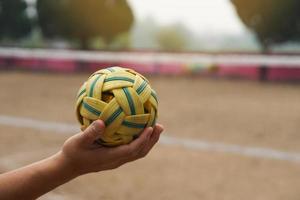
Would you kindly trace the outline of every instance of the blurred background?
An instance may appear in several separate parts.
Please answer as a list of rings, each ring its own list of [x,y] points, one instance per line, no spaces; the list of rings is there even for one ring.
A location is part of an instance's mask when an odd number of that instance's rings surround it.
[[[128,164],[116,170],[83,176],[39,198],[45,200],[60,200],[103,199],[107,200],[140,199],[201,199],[205,200],[226,199],[230,200],[279,199],[297,200],[300,195],[300,134],[300,16],[299,12],[300,2],[296,0],[188,0],[184,1],[160,0],[145,1],[127,0],[0,0],[0,173],[8,171],[42,159],[58,151],[66,139],[79,130],[79,125],[76,121],[74,106],[77,90],[93,71],[110,66],[120,66],[132,68],[148,77],[159,98],[159,122],[165,126],[166,131],[158,144],[147,158]]]

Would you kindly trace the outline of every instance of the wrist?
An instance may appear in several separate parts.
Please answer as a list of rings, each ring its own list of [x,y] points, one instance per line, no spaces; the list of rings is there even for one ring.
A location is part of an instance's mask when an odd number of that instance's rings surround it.
[[[76,168],[76,164],[75,166],[68,157],[61,151],[60,151],[50,158],[50,160],[51,158],[56,169],[58,169],[58,170],[61,175],[61,177],[63,177],[70,180],[75,178],[81,175],[81,174]]]

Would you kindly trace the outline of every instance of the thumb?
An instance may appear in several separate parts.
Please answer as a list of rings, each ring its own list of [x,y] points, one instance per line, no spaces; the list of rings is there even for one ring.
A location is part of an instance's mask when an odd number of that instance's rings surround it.
[[[88,145],[93,144],[95,140],[97,140],[100,136],[100,135],[104,133],[105,127],[104,122],[101,120],[97,120],[93,122],[88,128],[84,130],[80,137],[80,143],[84,145]]]

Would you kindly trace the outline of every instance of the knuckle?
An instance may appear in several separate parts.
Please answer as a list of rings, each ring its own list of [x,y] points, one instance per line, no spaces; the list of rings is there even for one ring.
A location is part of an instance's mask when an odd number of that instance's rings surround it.
[[[91,140],[92,139],[92,135],[88,132],[88,134],[87,132],[85,136],[86,140]]]
[[[97,131],[95,126],[91,125],[91,130],[90,131],[91,133],[95,133]]]

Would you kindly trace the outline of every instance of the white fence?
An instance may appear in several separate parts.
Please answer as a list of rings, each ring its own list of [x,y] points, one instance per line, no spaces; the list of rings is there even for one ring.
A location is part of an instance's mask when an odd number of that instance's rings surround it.
[[[248,54],[217,54],[195,53],[171,53],[149,52],[127,52],[83,51],[68,50],[46,49],[32,49],[10,48],[0,48],[0,57],[19,58],[46,59],[55,59],[70,60],[94,62],[125,62],[148,63],[173,63],[196,64],[201,64],[209,66],[222,64],[223,65],[244,67],[242,66],[257,65],[257,66],[262,65],[274,68],[278,67],[282,68],[286,67],[291,68],[300,68],[300,55],[270,55]]]

